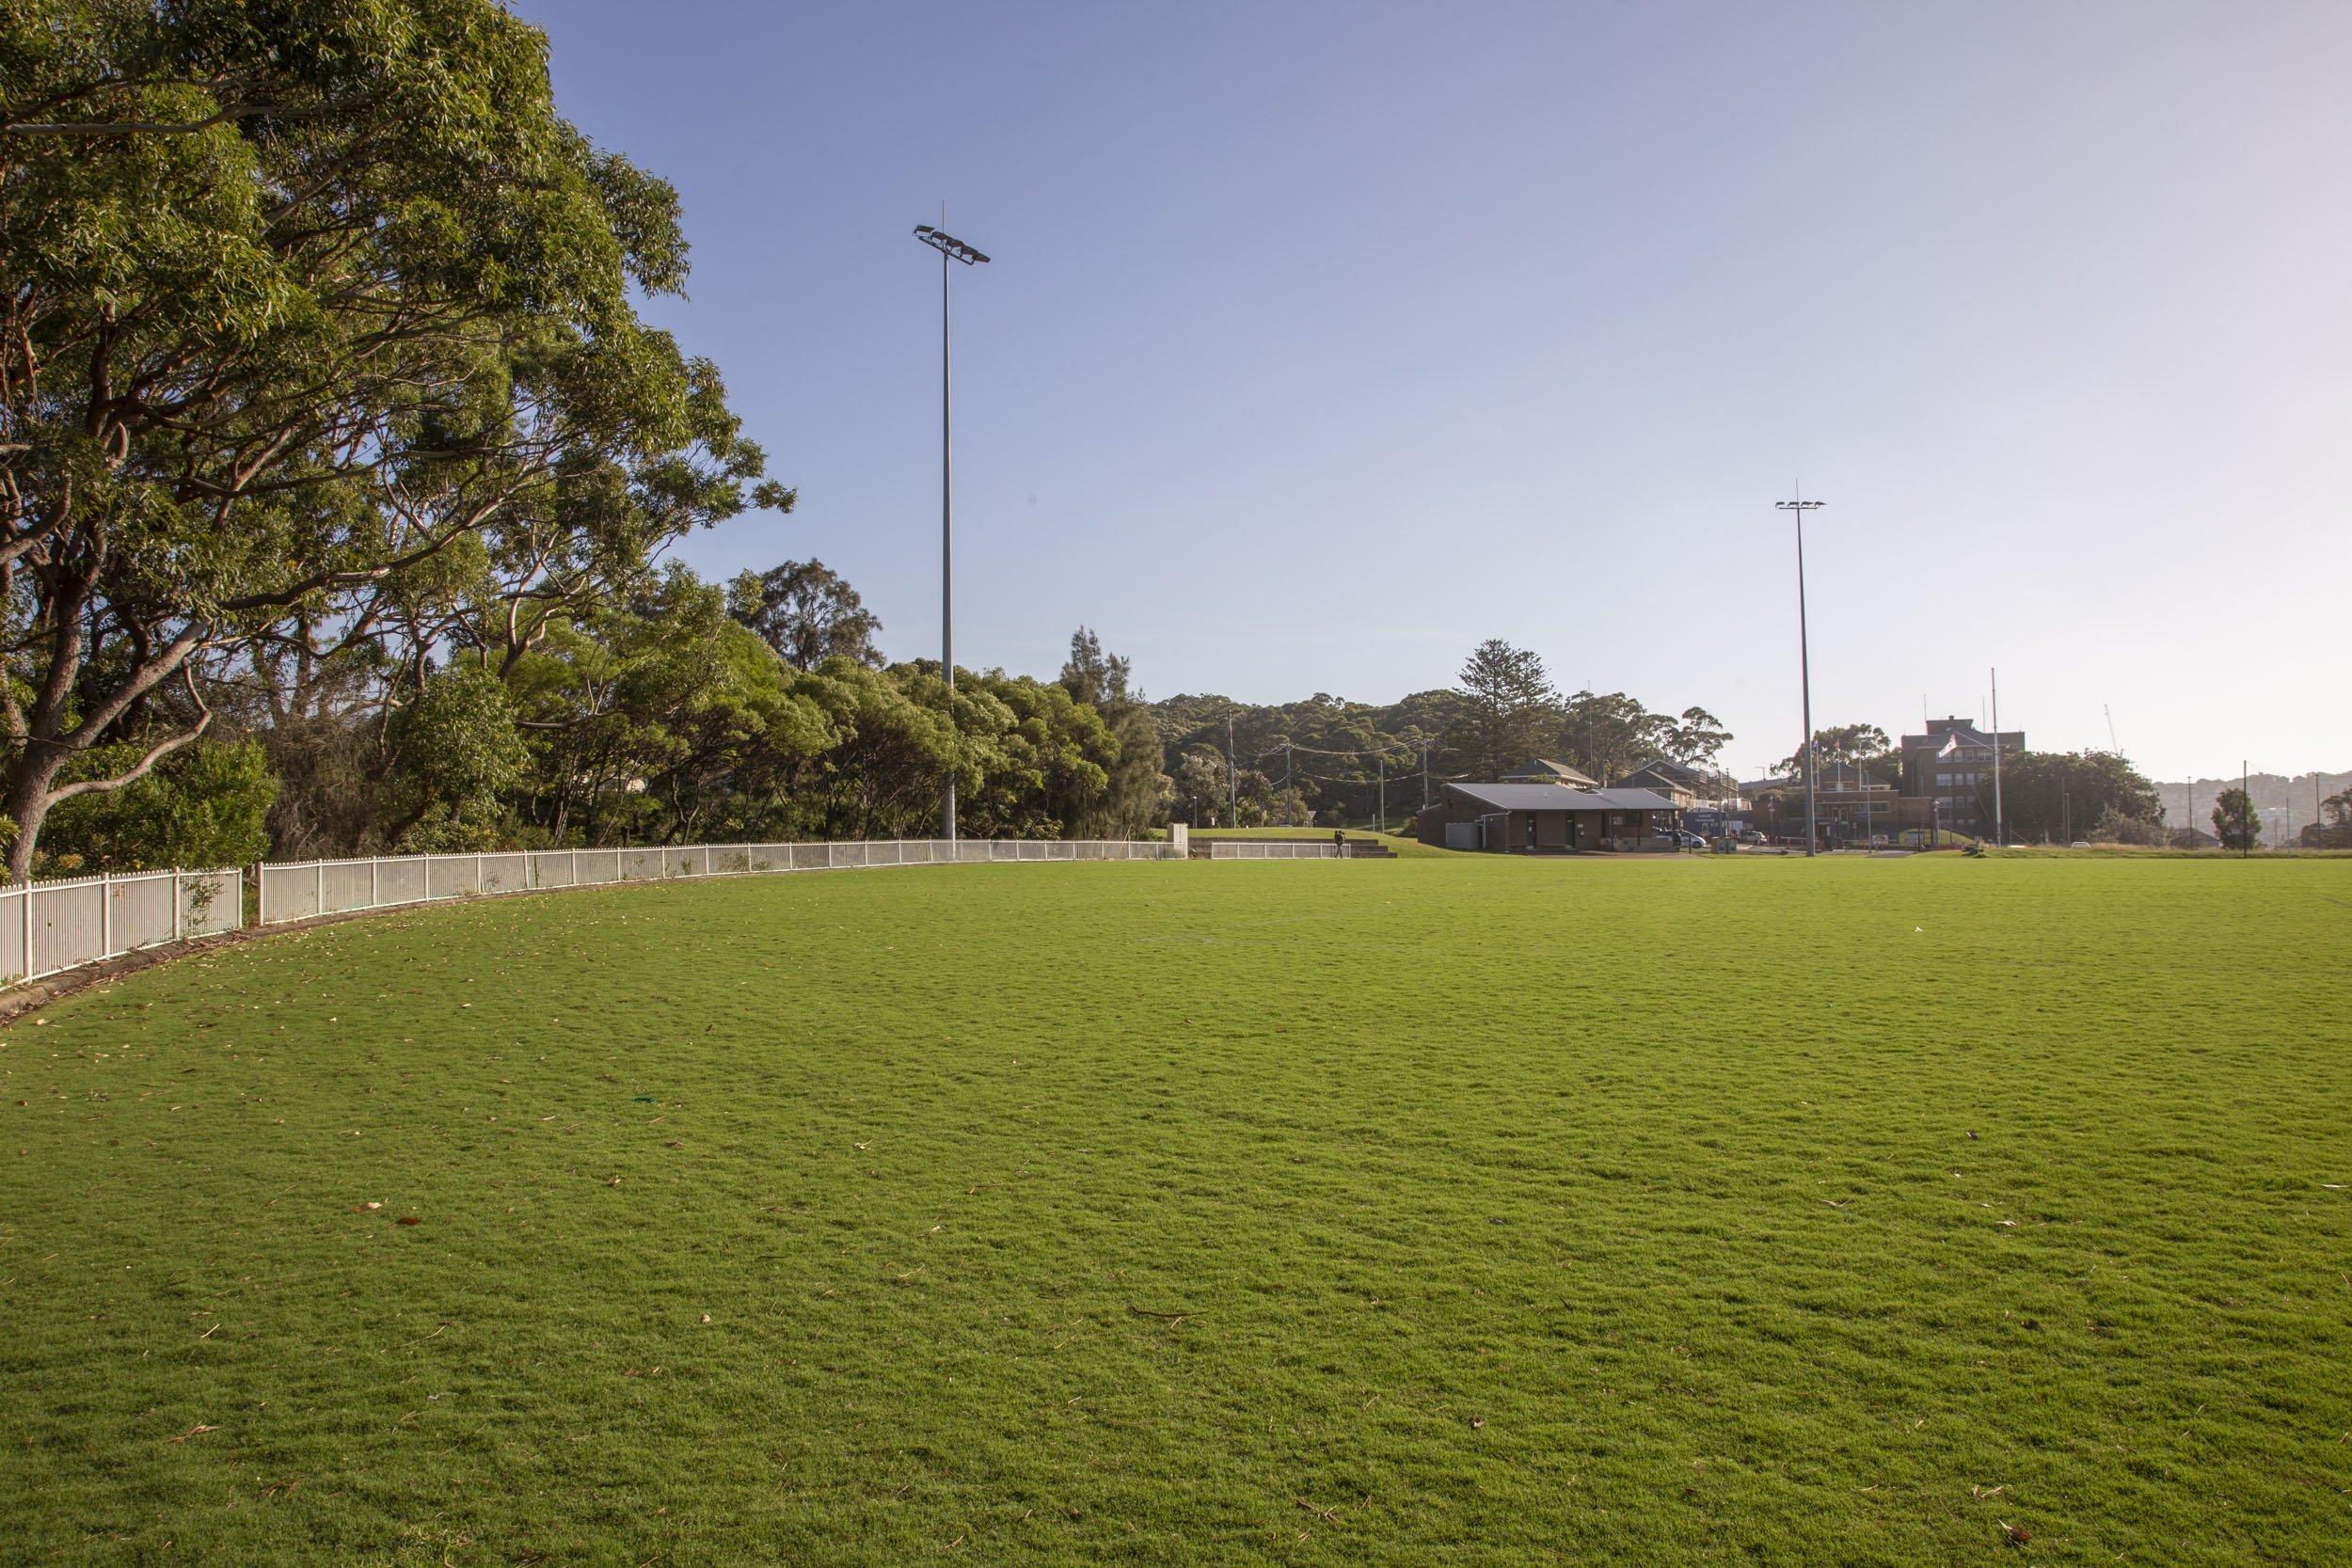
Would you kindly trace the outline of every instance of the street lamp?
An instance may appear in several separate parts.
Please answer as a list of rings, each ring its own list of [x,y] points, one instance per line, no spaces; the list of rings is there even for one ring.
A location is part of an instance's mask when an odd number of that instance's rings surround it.
[[[1810,718],[1809,676],[1809,641],[1806,623],[1802,527],[1804,513],[1820,508],[1825,502],[1803,500],[1800,488],[1796,491],[1797,499],[1774,503],[1777,509],[1790,513],[1795,522],[1800,599],[1801,667],[1803,689],[1804,741],[1802,749],[1804,771],[1808,858],[1816,855],[1818,839],[1813,733]]]
[[[941,252],[942,260],[942,558],[943,673],[948,697],[948,721],[954,723],[952,702],[955,680],[955,667],[952,647],[952,473],[948,261],[953,261],[968,266],[990,261],[989,256],[930,226],[918,226],[913,232],[918,240]],[[954,775],[951,768],[946,783],[942,812],[942,835],[952,845],[957,839]]]

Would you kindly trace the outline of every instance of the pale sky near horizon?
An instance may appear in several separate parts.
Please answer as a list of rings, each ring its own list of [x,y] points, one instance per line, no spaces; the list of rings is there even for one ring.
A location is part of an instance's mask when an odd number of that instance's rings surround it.
[[[1705,705],[1738,735],[1724,758],[1748,777],[1800,739],[1794,564],[1779,500],[1804,483],[1815,721],[1916,730],[1925,707],[1976,717],[1998,665],[2002,721],[2045,750],[2107,745],[2108,727],[2152,777],[2352,767],[2345,605],[2352,574],[2352,5],[2082,3],[848,6],[515,0],[549,35],[558,106],[587,134],[678,186],[694,261],[690,302],[654,301],[647,314],[722,367],[736,408],[801,506],[700,534],[681,553],[707,576],[817,556],[848,577],[883,621],[892,657],[938,656],[938,259],[910,230],[938,221],[995,259],[955,276],[958,662],[1051,676],[1081,622],[1131,658],[1147,692],[1380,701],[1447,684],[1476,641],[1497,636],[1540,652],[1561,689],[1624,689],[1661,710]]]

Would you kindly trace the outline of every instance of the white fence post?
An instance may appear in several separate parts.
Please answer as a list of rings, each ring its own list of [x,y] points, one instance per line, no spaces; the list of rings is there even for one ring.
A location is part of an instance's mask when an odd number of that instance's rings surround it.
[[[99,957],[103,958],[113,956],[112,927],[111,878],[103,871],[100,879],[102,905],[101,936],[101,948]]]
[[[370,909],[373,910],[380,906],[379,883],[379,857],[372,855],[370,859],[371,880],[370,885]]]
[[[475,854],[476,886],[475,891],[478,896],[484,894],[485,890],[484,872],[484,856],[480,851]]]
[[[313,915],[321,915],[325,914],[324,893],[324,860],[316,863],[316,890]]]
[[[172,875],[173,879],[172,899],[173,942],[179,942],[183,935],[181,870],[175,866]]]
[[[24,885],[24,919],[23,941],[25,977],[29,979],[37,974],[34,958],[34,918],[33,904],[35,885],[28,876]]]

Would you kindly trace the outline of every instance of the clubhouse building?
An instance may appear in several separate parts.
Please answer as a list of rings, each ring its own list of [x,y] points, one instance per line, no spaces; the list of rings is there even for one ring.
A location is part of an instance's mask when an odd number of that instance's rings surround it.
[[[1416,836],[1421,842],[1451,848],[1539,854],[1588,852],[1674,852],[1680,813],[1676,803],[1652,790],[1634,788],[1581,788],[1560,783],[1508,783],[1484,784],[1445,783],[1440,799],[1416,818]]]

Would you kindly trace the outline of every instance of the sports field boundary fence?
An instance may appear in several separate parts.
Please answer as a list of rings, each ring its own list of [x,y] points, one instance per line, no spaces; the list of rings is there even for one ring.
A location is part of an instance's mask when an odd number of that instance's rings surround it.
[[[245,926],[244,871],[234,868],[200,871],[161,871],[49,879],[0,887],[0,986],[37,979],[148,947],[233,930]]]
[[[269,863],[259,868],[257,927],[463,897],[632,882],[911,865],[1179,859],[1175,846],[1161,842],[1077,840],[894,840],[618,847],[443,854]]]
[[[1342,859],[1340,847],[1332,842],[1320,840],[1245,840],[1203,837],[1202,842],[1208,846],[1208,858],[1215,860],[1238,859]]]
[[[1171,842],[1107,840],[890,840],[879,841],[668,846],[392,856],[264,863],[249,868],[151,872],[50,879],[0,886],[0,989],[174,942],[310,919],[504,894],[676,879],[911,865],[1183,860],[1184,849]],[[247,876],[255,895],[247,911]]]

